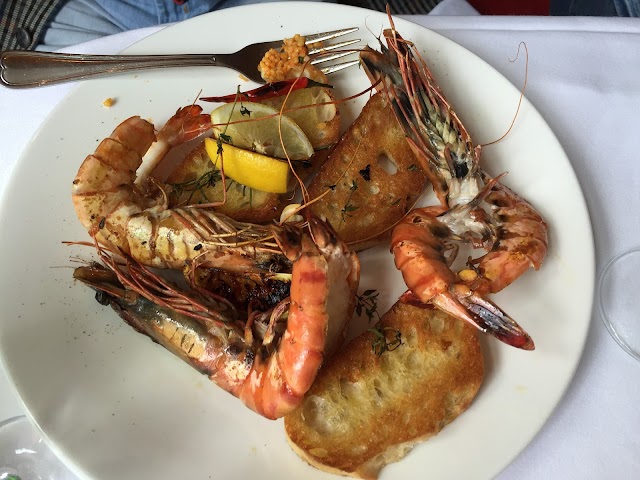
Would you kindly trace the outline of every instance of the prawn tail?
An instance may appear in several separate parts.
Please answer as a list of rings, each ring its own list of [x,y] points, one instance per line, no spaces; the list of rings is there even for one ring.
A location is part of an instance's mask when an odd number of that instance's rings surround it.
[[[458,284],[452,288],[452,291],[440,293],[433,297],[428,304],[422,302],[410,291],[401,296],[402,302],[428,309],[434,306],[450,315],[470,323],[484,333],[491,335],[508,345],[525,350],[534,350],[535,346],[533,340],[525,330],[517,324],[517,322],[492,302],[478,295],[463,285]]]
[[[494,303],[479,296],[474,295],[461,303],[466,304],[467,309],[475,314],[477,326],[506,344],[525,350],[535,350],[535,345],[529,334],[511,317]]]
[[[469,322],[484,332],[511,346],[525,350],[534,350],[535,346],[531,337],[515,320],[494,303],[472,291],[466,285],[458,284],[452,288],[452,294],[441,302],[438,295],[434,300],[434,304],[447,312],[445,307],[452,303],[456,306],[453,311],[464,311],[465,316],[461,317],[455,313],[449,312]]]
[[[178,145],[196,138],[203,134],[212,128],[210,115],[202,114],[203,108],[197,105],[190,105],[177,110],[175,115],[169,119],[165,125],[158,134],[159,139],[166,141],[171,146]]]

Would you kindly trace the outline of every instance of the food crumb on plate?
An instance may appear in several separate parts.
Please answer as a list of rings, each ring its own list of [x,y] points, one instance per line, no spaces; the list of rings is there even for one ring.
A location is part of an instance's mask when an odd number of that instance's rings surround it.
[[[109,108],[115,104],[115,100],[113,98],[109,97],[103,101],[102,104],[104,107]]]

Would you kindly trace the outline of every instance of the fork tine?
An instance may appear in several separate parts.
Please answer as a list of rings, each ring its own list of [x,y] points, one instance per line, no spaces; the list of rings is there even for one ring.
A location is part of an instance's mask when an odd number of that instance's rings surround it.
[[[359,30],[358,26],[349,28],[338,30],[321,33],[314,34],[305,36],[305,43],[308,44],[328,40],[352,33]]]
[[[337,64],[326,67],[321,69],[322,72],[327,75],[344,69],[358,64],[361,62],[358,60],[353,60],[351,61]]]
[[[339,52],[320,54],[313,58],[313,60],[309,63],[315,65],[338,59],[346,56],[351,55],[358,52],[350,51],[341,51]]]
[[[360,39],[354,39],[346,41],[315,48],[310,49],[308,53],[311,56],[318,54],[322,54],[322,53],[341,48],[360,42]]]

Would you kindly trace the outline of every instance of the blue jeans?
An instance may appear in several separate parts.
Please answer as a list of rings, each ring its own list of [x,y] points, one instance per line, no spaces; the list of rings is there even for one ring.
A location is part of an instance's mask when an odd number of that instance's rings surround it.
[[[41,43],[35,49],[49,51],[129,30],[180,21],[214,10],[248,4],[275,0],[186,0],[181,6],[172,0],[68,0],[57,14],[45,32]]]

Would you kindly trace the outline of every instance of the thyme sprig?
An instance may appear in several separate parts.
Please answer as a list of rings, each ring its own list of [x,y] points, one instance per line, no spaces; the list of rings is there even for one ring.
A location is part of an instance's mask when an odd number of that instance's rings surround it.
[[[233,144],[232,137],[224,133],[220,133],[217,140],[219,151],[216,153],[221,153],[222,145],[223,142],[229,144]]]
[[[356,211],[359,207],[350,202],[354,193],[358,188],[357,182],[354,180],[352,180],[352,184],[349,188],[350,191],[345,204],[341,211],[341,220],[340,225],[346,221],[346,217],[351,217],[350,213]]]
[[[379,321],[380,317],[377,308],[377,298],[379,294],[376,289],[369,289],[364,291],[361,295],[356,294],[356,305],[355,310],[357,315],[361,317],[363,310],[368,318],[369,322],[373,321],[375,315]]]
[[[385,351],[392,351],[399,347],[402,343],[401,333],[400,330],[390,327],[375,327],[377,328],[367,329],[374,334],[374,339],[372,342],[372,350],[377,356],[381,356]],[[387,332],[393,332],[392,338],[388,338]]]
[[[206,172],[196,179],[177,183],[169,183],[168,185],[173,186],[173,193],[177,199],[181,198],[184,193],[191,193],[185,203],[190,204],[195,194],[198,192],[205,201],[210,202],[206,194],[206,188],[215,186],[218,181],[221,181],[221,175],[219,170],[215,169]]]

